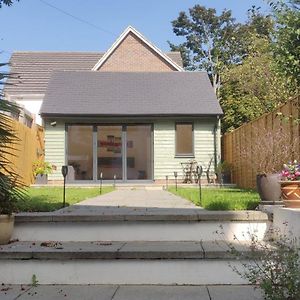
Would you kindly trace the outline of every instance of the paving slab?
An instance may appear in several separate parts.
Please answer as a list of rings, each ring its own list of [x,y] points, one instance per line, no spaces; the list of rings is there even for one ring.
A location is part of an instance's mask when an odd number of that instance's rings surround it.
[[[118,251],[124,244],[124,242],[103,242],[99,241],[83,242],[66,242],[46,241],[44,242],[17,242],[0,246],[0,259],[57,259],[61,260],[66,259],[94,259],[98,258],[103,259],[117,259]]]
[[[204,257],[202,248],[200,242],[163,242],[131,242],[125,243],[123,247],[119,250],[118,255],[119,258],[124,258],[147,259],[186,259],[195,258],[199,259]]]
[[[0,284],[0,299],[3,300],[10,300],[15,299],[19,296],[25,293],[32,288],[32,286],[24,285],[6,285],[2,284],[1,286]]]
[[[194,300],[210,300],[207,290],[206,286],[120,286],[115,295],[113,300],[181,300],[185,299]]]
[[[66,299],[73,300],[180,300],[184,299],[193,300],[262,300],[263,296],[262,291],[251,286],[245,285],[229,285],[207,286],[203,285],[199,286],[180,286],[150,285],[73,285],[40,285],[36,286],[16,285],[2,285],[0,291],[0,300],[14,300],[18,299],[23,300],[35,299],[52,300]]]
[[[32,300],[36,299],[51,300],[69,299],[70,300],[111,300],[118,287],[117,286],[101,285],[39,285],[36,287],[34,287],[27,292],[21,295],[18,299],[23,300]]]
[[[255,288],[251,286],[235,286],[232,285],[228,286],[208,286],[208,290],[210,295],[210,299],[213,300],[260,300],[264,299],[263,295],[260,289],[255,289]]]
[[[167,208],[121,207],[89,206],[75,206],[54,212],[45,214],[35,213],[21,213],[16,215],[15,222],[17,223],[34,222],[93,222],[128,221],[160,221],[164,222],[171,221],[187,221],[210,222],[243,222],[247,223],[256,222],[264,223],[269,221],[269,216],[265,213],[257,211],[208,211],[203,209],[193,208]]]
[[[0,247],[0,259],[51,259],[55,260],[76,259],[188,259],[195,258],[200,259],[204,257],[202,247],[200,242],[186,241],[181,241],[173,242],[163,241],[157,242],[153,241],[141,242],[115,242],[103,241],[81,242],[57,242],[53,241],[39,242],[32,242],[26,241],[24,242],[15,242],[8,245],[4,245]]]
[[[105,194],[101,196],[85,200],[75,205],[84,206],[108,206],[143,207],[170,208],[195,208],[196,206],[191,202],[187,200],[173,194],[169,192],[161,190],[148,190],[133,189],[129,190],[116,190],[110,193]]]
[[[257,255],[258,256],[262,253],[256,250],[254,253],[251,248],[251,242],[230,242],[221,241],[132,241],[128,242],[108,241],[65,242],[53,241],[38,242],[24,241],[18,241],[5,245],[0,245],[0,259],[53,259],[57,260],[70,259],[190,259],[194,258],[199,259],[229,259],[236,258],[236,255],[232,254],[230,247],[233,247],[240,255],[240,259],[246,259],[250,256]],[[264,251],[265,247],[274,248],[274,246],[265,243],[261,250]]]

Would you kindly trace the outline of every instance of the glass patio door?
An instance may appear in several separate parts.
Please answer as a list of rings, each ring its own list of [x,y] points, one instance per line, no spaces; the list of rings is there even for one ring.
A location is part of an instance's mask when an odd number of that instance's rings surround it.
[[[97,179],[100,180],[100,175],[102,172],[103,180],[113,180],[115,175],[117,180],[123,180],[123,167],[122,132],[122,126],[116,125],[101,125],[97,127],[97,160]]]
[[[115,179],[120,181],[141,180],[152,180],[153,176],[152,165],[153,165],[152,140],[152,128],[150,124],[134,125],[87,125],[83,124],[81,125],[67,125],[67,140],[66,163],[71,167],[68,176],[70,181],[95,181],[100,179],[100,175],[102,172],[102,179],[111,181]]]
[[[126,170],[127,180],[152,180],[152,142],[151,133],[152,135],[151,125],[127,125],[126,130]]]

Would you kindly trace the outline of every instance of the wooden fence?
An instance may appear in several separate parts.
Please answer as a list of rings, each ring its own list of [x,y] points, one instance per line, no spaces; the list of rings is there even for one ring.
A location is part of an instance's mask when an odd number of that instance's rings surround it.
[[[284,148],[290,159],[295,159],[300,160],[300,145],[299,143],[300,129],[299,121],[300,117],[300,98],[299,96],[292,99],[285,104],[280,106],[275,111],[266,114],[255,120],[245,124],[229,133],[225,133],[222,138],[222,159],[228,162],[232,165],[232,182],[243,188],[255,188],[256,184],[256,175],[259,171],[256,162],[260,161],[266,165],[272,163],[272,157],[284,153]],[[264,147],[268,148],[264,153]],[[278,166],[273,165],[275,170]],[[289,145],[293,145],[287,150]],[[266,156],[265,153],[271,154]],[[285,140],[281,140],[283,136]]]
[[[33,171],[33,163],[38,160],[44,158],[44,129],[38,125],[34,125],[30,128],[23,124],[15,120],[12,120],[12,127],[19,139],[18,143],[13,147],[12,154],[9,158],[13,165],[13,170],[20,176],[22,181],[27,185],[32,184],[34,180]]]

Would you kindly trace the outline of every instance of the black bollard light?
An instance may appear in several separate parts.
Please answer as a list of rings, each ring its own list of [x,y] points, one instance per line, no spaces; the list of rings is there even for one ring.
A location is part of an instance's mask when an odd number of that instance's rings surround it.
[[[113,186],[115,189],[116,183],[116,176],[115,174],[113,178],[114,180]]]
[[[100,172],[100,196],[102,193],[102,186],[103,174],[104,173]]]
[[[168,190],[168,176],[166,174],[166,190]]]
[[[177,190],[177,178],[178,174],[175,170],[174,174],[175,180],[176,192]]]
[[[67,165],[63,165],[61,169],[61,173],[62,173],[64,179],[63,188],[63,207],[65,207],[65,189],[66,181],[66,177],[68,173],[68,167]]]
[[[200,205],[203,203],[201,203],[202,201],[202,191],[201,182],[201,178],[203,170],[202,166],[197,166],[197,170],[196,168],[198,179],[199,193],[199,197]]]

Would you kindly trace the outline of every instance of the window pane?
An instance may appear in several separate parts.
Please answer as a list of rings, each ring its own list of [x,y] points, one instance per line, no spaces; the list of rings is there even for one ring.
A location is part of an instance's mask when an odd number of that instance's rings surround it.
[[[176,124],[176,154],[181,155],[193,154],[193,128],[192,124]]]
[[[97,153],[98,169],[97,176],[99,180],[101,172],[104,180],[113,180],[114,176],[116,176],[116,179],[122,179],[122,126],[97,126]]]
[[[68,126],[68,165],[72,166],[74,170],[69,171],[70,175],[69,175],[71,180],[93,180],[93,126]]]
[[[144,180],[152,178],[151,167],[151,160],[152,162],[151,153],[151,125],[137,125],[131,126],[131,125],[127,127],[127,179],[131,180],[140,179]]]

